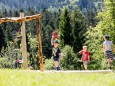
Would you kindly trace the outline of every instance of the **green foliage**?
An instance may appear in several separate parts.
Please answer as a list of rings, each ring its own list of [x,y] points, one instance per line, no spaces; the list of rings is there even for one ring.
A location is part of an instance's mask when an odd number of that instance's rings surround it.
[[[8,70],[0,69],[0,86],[26,86],[24,85],[31,86],[76,86],[74,85],[79,86],[113,86],[115,83],[115,74],[113,73],[106,73],[108,74],[104,73],[78,73],[70,72],[72,73],[66,72],[58,72],[52,71],[54,72],[49,71],[49,72],[47,71],[43,72],[35,71],[31,71],[15,70]]]
[[[58,17],[58,13],[53,13],[45,9],[44,8],[43,14],[44,14],[41,20],[42,32],[41,30],[42,41],[43,51],[43,55],[47,57],[47,58],[51,57],[52,50],[51,43],[50,39],[51,41],[52,31],[53,31],[57,29]]]
[[[78,58],[76,54],[74,53],[73,48],[72,48],[68,45],[66,45],[62,50],[62,56],[63,60],[60,61],[60,67],[61,65],[62,69],[67,70],[72,70],[79,69]]]
[[[84,43],[84,35],[87,30],[87,25],[86,20],[84,16],[82,14],[78,9],[78,8],[75,7],[73,11],[72,12],[66,8],[63,9],[65,10],[63,10],[61,15],[60,16],[59,26],[59,30],[61,42],[62,47],[67,44],[68,45],[72,46],[74,50],[76,53],[79,52],[82,47],[82,46]]]
[[[67,7],[72,10],[73,10],[74,7],[77,6],[79,7],[81,11],[85,14],[86,13],[90,10],[94,10],[96,12],[101,10],[103,6],[103,0],[84,0],[86,1],[82,0],[46,0],[45,2],[42,0],[29,0],[31,1],[26,0],[22,1],[22,0],[15,1],[15,0],[10,1],[8,0],[1,0],[0,3],[0,8],[2,8],[1,12],[2,12],[7,9],[8,11],[13,10],[18,10],[22,9],[24,10],[28,10],[28,8],[30,8],[34,10],[35,11],[40,11],[40,12],[45,8],[46,8],[51,11],[53,12],[57,12],[58,10],[64,8],[62,7]]]
[[[87,25],[85,17],[84,17],[78,9],[78,8],[75,7],[73,11],[71,11],[66,8],[65,7],[60,16],[59,27],[59,33],[61,42],[61,46],[62,48],[66,46],[64,45],[68,45],[72,47],[73,51],[74,54],[74,52],[77,53],[81,50],[84,43],[85,34],[87,30]],[[74,60],[74,62],[68,61],[71,62],[71,65],[67,66],[63,65],[61,66],[64,67],[66,69],[81,69],[81,67],[80,63],[76,61],[77,62],[76,64]],[[66,54],[69,54],[69,52],[72,54],[70,55],[73,55],[70,48],[70,50],[71,51],[69,51],[67,52],[66,50],[64,51],[68,53]],[[69,57],[67,56],[69,55],[65,56],[67,58]],[[75,56],[78,57],[78,55]],[[66,64],[66,62],[63,63]],[[73,59],[72,57],[71,60]],[[68,48],[67,49],[69,50]]]
[[[100,64],[101,62],[100,67],[101,69],[105,69],[106,71],[107,67],[107,60],[104,58],[103,58],[99,61],[101,61]]]
[[[95,13],[101,10],[102,10],[103,6],[104,8],[103,1],[104,0],[84,0],[86,1],[82,0],[79,0],[79,4],[78,4],[81,11],[85,14],[87,14],[87,12],[93,10]]]
[[[0,68],[14,68],[14,66],[16,58],[18,58],[20,61],[22,59],[21,54],[21,52],[14,49],[14,47],[12,47],[13,43],[11,42],[9,43],[8,43],[7,47],[8,45],[8,47],[4,49],[4,47],[1,51],[0,56]]]
[[[97,25],[98,19],[96,17],[97,15],[98,14],[92,11],[89,11],[86,15],[86,17],[88,21],[86,22],[88,22],[88,26],[96,27],[95,26]]]
[[[24,4],[28,2],[27,1],[25,1],[21,0],[17,1],[23,3],[21,7],[23,10],[23,5],[25,9],[30,8],[26,11],[24,11],[26,15],[32,15],[38,13],[37,10],[42,10],[43,8],[49,8],[50,5],[53,9],[55,5],[55,10],[52,12],[48,11],[51,9],[46,10],[46,9],[43,10],[43,16],[41,21],[42,33],[43,53],[43,55],[47,58],[51,57],[51,53],[52,49],[50,42],[51,36],[51,32],[56,29],[56,31],[58,27],[60,36],[62,48],[64,47],[65,52],[61,51],[66,54],[64,57],[64,63],[61,63],[63,69],[80,69],[80,65],[77,61],[78,59],[78,55],[74,54],[76,53],[81,49],[83,44],[84,44],[84,34],[86,33],[86,41],[85,45],[86,44],[87,44],[91,53],[91,61],[89,65],[89,69],[104,69],[106,68],[103,53],[101,48],[102,46],[103,38],[103,34],[110,34],[112,40],[115,44],[115,39],[114,41],[115,35],[114,36],[115,30],[114,31],[115,26],[115,22],[114,11],[115,13],[114,3],[112,2],[108,5],[109,0],[106,0],[106,9],[102,12],[98,14],[98,19],[99,17],[100,21],[97,26],[93,23],[96,21],[91,19],[95,17],[94,16],[93,14],[89,15],[91,24],[88,25],[96,26],[95,28],[89,28],[88,32],[87,33],[85,32],[87,31],[87,23],[85,16],[83,16],[81,12],[76,8],[72,11],[73,7],[75,7],[76,3],[81,4],[78,6],[83,8],[80,10],[88,11],[88,9],[93,9],[94,14],[95,12],[96,8],[95,8],[94,4],[100,0],[95,0],[95,3],[94,2],[93,4],[91,0],[82,1],[84,0],[79,0],[79,3],[75,0],[55,0],[55,4],[53,0],[47,0],[44,2],[43,0],[39,0],[39,3],[36,3],[37,1],[34,2],[34,0],[29,4]],[[35,69],[39,69],[39,62],[38,55],[37,50],[38,52],[37,39],[37,24],[35,20],[34,20],[30,22],[26,22],[27,42],[29,60],[29,65],[31,65]],[[11,42],[13,39],[13,35],[16,31],[20,29],[21,24],[19,23],[13,23],[7,22],[9,23],[4,23],[0,25],[0,36],[2,36],[0,39],[2,40],[0,44],[2,48],[2,46],[7,46],[6,43]],[[2,9],[0,16],[3,17],[10,16],[14,16],[18,17],[19,15],[19,11],[11,11],[13,10],[7,11],[6,9]],[[52,69],[53,63],[52,65],[52,61],[50,64],[51,59],[49,60],[46,59],[45,63],[46,67],[46,69]],[[58,13],[58,8],[63,8],[63,6],[69,7],[67,8],[69,9],[65,8],[62,12],[60,10]],[[7,63],[7,59],[2,57],[0,58],[2,62],[6,60],[4,63]],[[99,6],[99,10],[101,5],[99,5],[102,1],[102,0],[96,4],[98,8],[98,4]],[[8,2],[10,1],[6,1],[2,0],[0,1],[5,2],[1,5],[4,6],[3,4]],[[39,7],[31,7],[33,5],[32,2],[33,3]],[[15,4],[17,4],[16,0],[11,1]],[[15,6],[18,8],[20,7],[20,3],[18,3],[19,4]],[[9,49],[8,52],[12,51],[11,53],[15,52]],[[67,61],[68,57],[71,61],[72,62]],[[66,44],[71,46],[67,47],[65,46]],[[11,7],[13,4],[9,3]],[[66,63],[69,63],[69,66],[65,66],[68,64]],[[13,58],[12,60],[12,64],[14,64],[13,62]],[[3,57],[8,57],[8,56],[3,55],[5,56]],[[84,6],[79,6],[84,4]],[[28,5],[30,6],[29,8]],[[6,53],[5,51],[4,54]]]
[[[115,39],[115,33],[114,35],[115,31],[115,18],[114,13],[115,15],[115,10],[114,5],[115,7],[115,2],[112,0],[105,0],[105,5],[106,9],[102,10],[104,11],[98,14],[98,19],[99,17],[100,21],[98,25],[101,30],[102,30],[103,34],[109,34],[111,36],[111,40],[112,40],[114,44],[115,42],[114,37]]]
[[[71,45],[72,44],[71,41],[72,43],[71,39],[72,41],[72,36],[71,35],[72,31],[70,21],[71,20],[70,17],[70,13],[68,9],[66,8],[65,7],[61,15],[60,16],[59,29],[60,34],[61,46],[63,46],[67,44],[67,45]]]
[[[90,27],[87,32],[86,35],[86,44],[88,47],[88,51],[89,51],[91,55],[90,54],[91,61],[89,67],[91,69],[100,69],[101,67],[101,59],[104,58],[103,49],[102,50],[103,42],[103,35],[101,31],[100,32],[96,26],[96,28],[92,28]]]
[[[5,44],[5,38],[4,34],[3,29],[2,30],[0,25],[0,52],[3,46],[5,47],[6,42]]]
[[[91,53],[91,60],[89,68],[96,69],[103,69],[107,68],[107,65],[105,60],[103,51],[102,47],[104,39],[103,40],[103,35],[108,34],[109,34],[111,39],[113,42],[114,44],[115,42],[115,38],[114,40],[115,36],[114,31],[115,31],[114,24],[115,26],[114,19],[115,19],[112,15],[115,11],[115,10],[111,10],[114,8],[112,4],[114,4],[114,2],[107,0],[105,0],[106,9],[102,10],[104,11],[97,14],[99,15],[96,17],[100,20],[96,26],[97,27],[92,28],[92,27],[89,28],[86,34],[86,44],[88,45],[89,49],[89,50]]]
[[[45,62],[45,70],[53,70],[54,68],[54,67],[53,63],[54,65],[53,61],[53,57],[50,58],[52,59],[46,59]]]
[[[28,34],[28,42],[29,50],[28,48],[29,56],[28,62],[29,66],[31,66],[35,69],[39,69],[39,65],[38,52],[38,45],[37,36],[33,37],[32,36],[31,34]]]
[[[71,38],[72,44],[71,45],[76,53],[79,52],[82,47],[84,43],[84,37],[85,39],[84,35],[85,37],[84,33],[85,34],[87,30],[87,23],[86,19],[77,7],[75,7],[71,14],[71,28],[72,26],[71,30],[72,28],[72,33],[69,34],[72,34],[72,40]]]

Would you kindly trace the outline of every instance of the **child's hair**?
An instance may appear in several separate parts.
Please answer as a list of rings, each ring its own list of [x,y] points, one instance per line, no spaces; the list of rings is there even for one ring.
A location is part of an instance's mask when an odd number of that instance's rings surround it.
[[[87,48],[87,46],[83,46],[83,50],[85,48]]]
[[[110,36],[109,38],[109,35],[105,35],[104,38],[107,40],[109,40]]]

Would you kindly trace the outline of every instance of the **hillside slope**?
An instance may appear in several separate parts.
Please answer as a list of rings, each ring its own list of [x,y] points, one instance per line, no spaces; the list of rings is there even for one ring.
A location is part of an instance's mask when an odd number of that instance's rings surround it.
[[[54,8],[56,9],[63,8],[65,6],[70,8],[71,10],[74,6],[78,6],[81,10],[81,11],[86,12],[84,11],[92,10],[96,11],[99,10],[103,7],[103,0],[17,0],[19,1],[15,0],[0,0],[0,8],[1,10],[8,9],[6,10],[12,9],[10,10],[19,9],[27,10],[29,7],[35,10],[40,11],[41,11],[45,8],[54,9]]]

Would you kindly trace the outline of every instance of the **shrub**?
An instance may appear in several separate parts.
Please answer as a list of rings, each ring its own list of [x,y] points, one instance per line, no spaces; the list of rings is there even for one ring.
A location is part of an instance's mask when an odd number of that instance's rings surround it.
[[[63,60],[60,61],[60,66],[61,64],[62,69],[67,70],[71,70],[80,69],[80,67],[78,61],[78,55],[74,53],[73,48],[68,45],[66,45],[62,50]]]
[[[3,47],[0,54],[0,68],[14,68],[14,66],[16,58],[21,59],[21,52],[18,51],[14,49],[14,46],[13,48],[12,43],[8,43],[8,44],[7,48],[4,49]]]
[[[45,62],[45,70],[53,70],[54,68],[53,61],[53,57],[50,58],[52,59],[46,59]]]

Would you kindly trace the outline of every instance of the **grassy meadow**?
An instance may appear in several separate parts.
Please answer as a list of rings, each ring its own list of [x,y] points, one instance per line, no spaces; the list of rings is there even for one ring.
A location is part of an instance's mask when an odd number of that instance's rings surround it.
[[[46,73],[34,71],[20,70],[12,70],[4,69],[0,69],[0,86],[114,86],[115,84],[115,73],[105,73],[107,74],[99,73],[67,73],[51,72]]]

